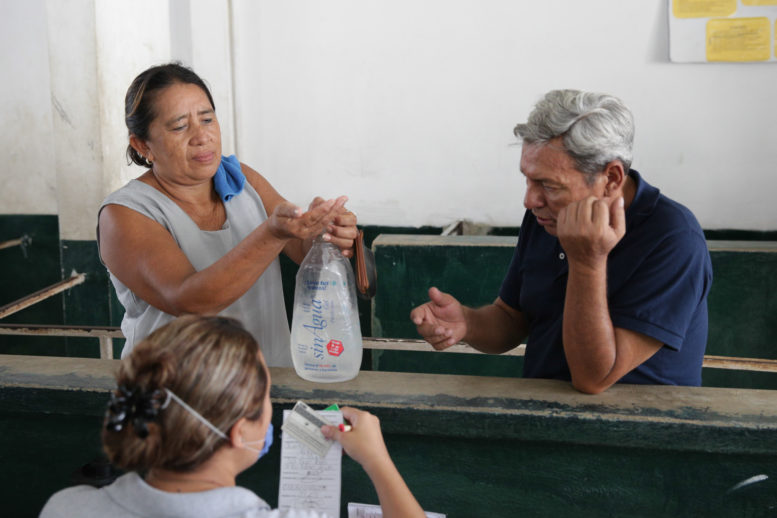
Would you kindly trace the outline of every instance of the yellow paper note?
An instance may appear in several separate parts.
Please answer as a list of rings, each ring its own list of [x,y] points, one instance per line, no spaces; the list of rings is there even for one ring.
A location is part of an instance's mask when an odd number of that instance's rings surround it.
[[[708,21],[706,31],[706,55],[708,61],[717,61],[740,62],[769,60],[771,53],[771,33],[769,19],[764,17],[748,18],[718,19]]]
[[[742,0],[742,4],[746,6],[754,6],[773,5],[777,5],[777,0]]]
[[[717,17],[724,17],[732,15],[736,12],[737,4],[737,0],[673,0],[672,5],[673,15],[677,18],[694,18]]]

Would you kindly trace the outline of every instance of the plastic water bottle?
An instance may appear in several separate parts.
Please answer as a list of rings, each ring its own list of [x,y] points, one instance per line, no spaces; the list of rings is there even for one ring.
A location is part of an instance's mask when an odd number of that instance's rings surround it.
[[[318,236],[297,272],[291,333],[291,354],[296,373],[304,379],[317,382],[333,382],[350,380],[358,374],[362,357],[362,342],[353,271],[349,262],[337,247]]]

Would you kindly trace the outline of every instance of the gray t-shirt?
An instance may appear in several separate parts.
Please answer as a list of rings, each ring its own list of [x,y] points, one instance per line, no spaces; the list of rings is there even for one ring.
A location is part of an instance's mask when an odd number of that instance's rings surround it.
[[[248,489],[237,487],[229,487],[193,493],[174,493],[159,490],[150,486],[134,471],[122,476],[110,485],[99,489],[84,485],[68,488],[54,494],[48,501],[41,512],[40,518],[63,518],[67,517],[90,518],[130,518],[143,517],[188,518],[218,517],[225,518],[323,518],[325,516],[313,511],[299,510],[271,510],[268,504]]]
[[[196,270],[201,271],[214,263],[231,250],[268,217],[260,197],[247,181],[242,191],[224,203],[227,217],[222,229],[215,231],[204,231],[172,200],[156,189],[138,180],[131,180],[128,184],[108,196],[100,208],[110,204],[125,206],[159,223],[168,231]],[[243,296],[218,314],[237,318],[256,339],[269,366],[288,367],[292,365],[290,350],[290,336],[284,301],[279,260],[276,258]],[[118,299],[126,310],[120,327],[127,340],[121,356],[127,356],[134,346],[154,330],[172,320],[174,316],[161,311],[138,297],[109,271]]]

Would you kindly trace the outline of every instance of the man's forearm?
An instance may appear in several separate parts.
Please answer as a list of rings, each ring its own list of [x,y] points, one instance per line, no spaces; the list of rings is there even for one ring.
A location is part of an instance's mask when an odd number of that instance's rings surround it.
[[[492,304],[475,309],[464,307],[467,329],[464,341],[481,352],[492,354],[501,354],[519,345],[526,336],[527,328],[523,317],[518,313],[512,315],[505,309],[499,306],[498,303]]]
[[[606,274],[606,263],[597,267],[577,266],[570,263],[563,318],[563,342],[565,354],[574,386],[583,392],[598,392],[604,389],[601,386],[613,369],[616,359],[616,339],[607,301]]]

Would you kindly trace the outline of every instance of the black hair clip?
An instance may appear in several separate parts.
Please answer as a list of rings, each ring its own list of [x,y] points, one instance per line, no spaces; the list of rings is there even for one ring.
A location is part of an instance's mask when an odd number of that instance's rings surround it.
[[[136,387],[131,390],[121,384],[116,392],[112,392],[106,413],[106,430],[116,432],[120,431],[131,421],[138,437],[145,438],[148,434],[147,422],[156,421],[160,410],[167,406],[166,392],[159,389],[149,392]]]

